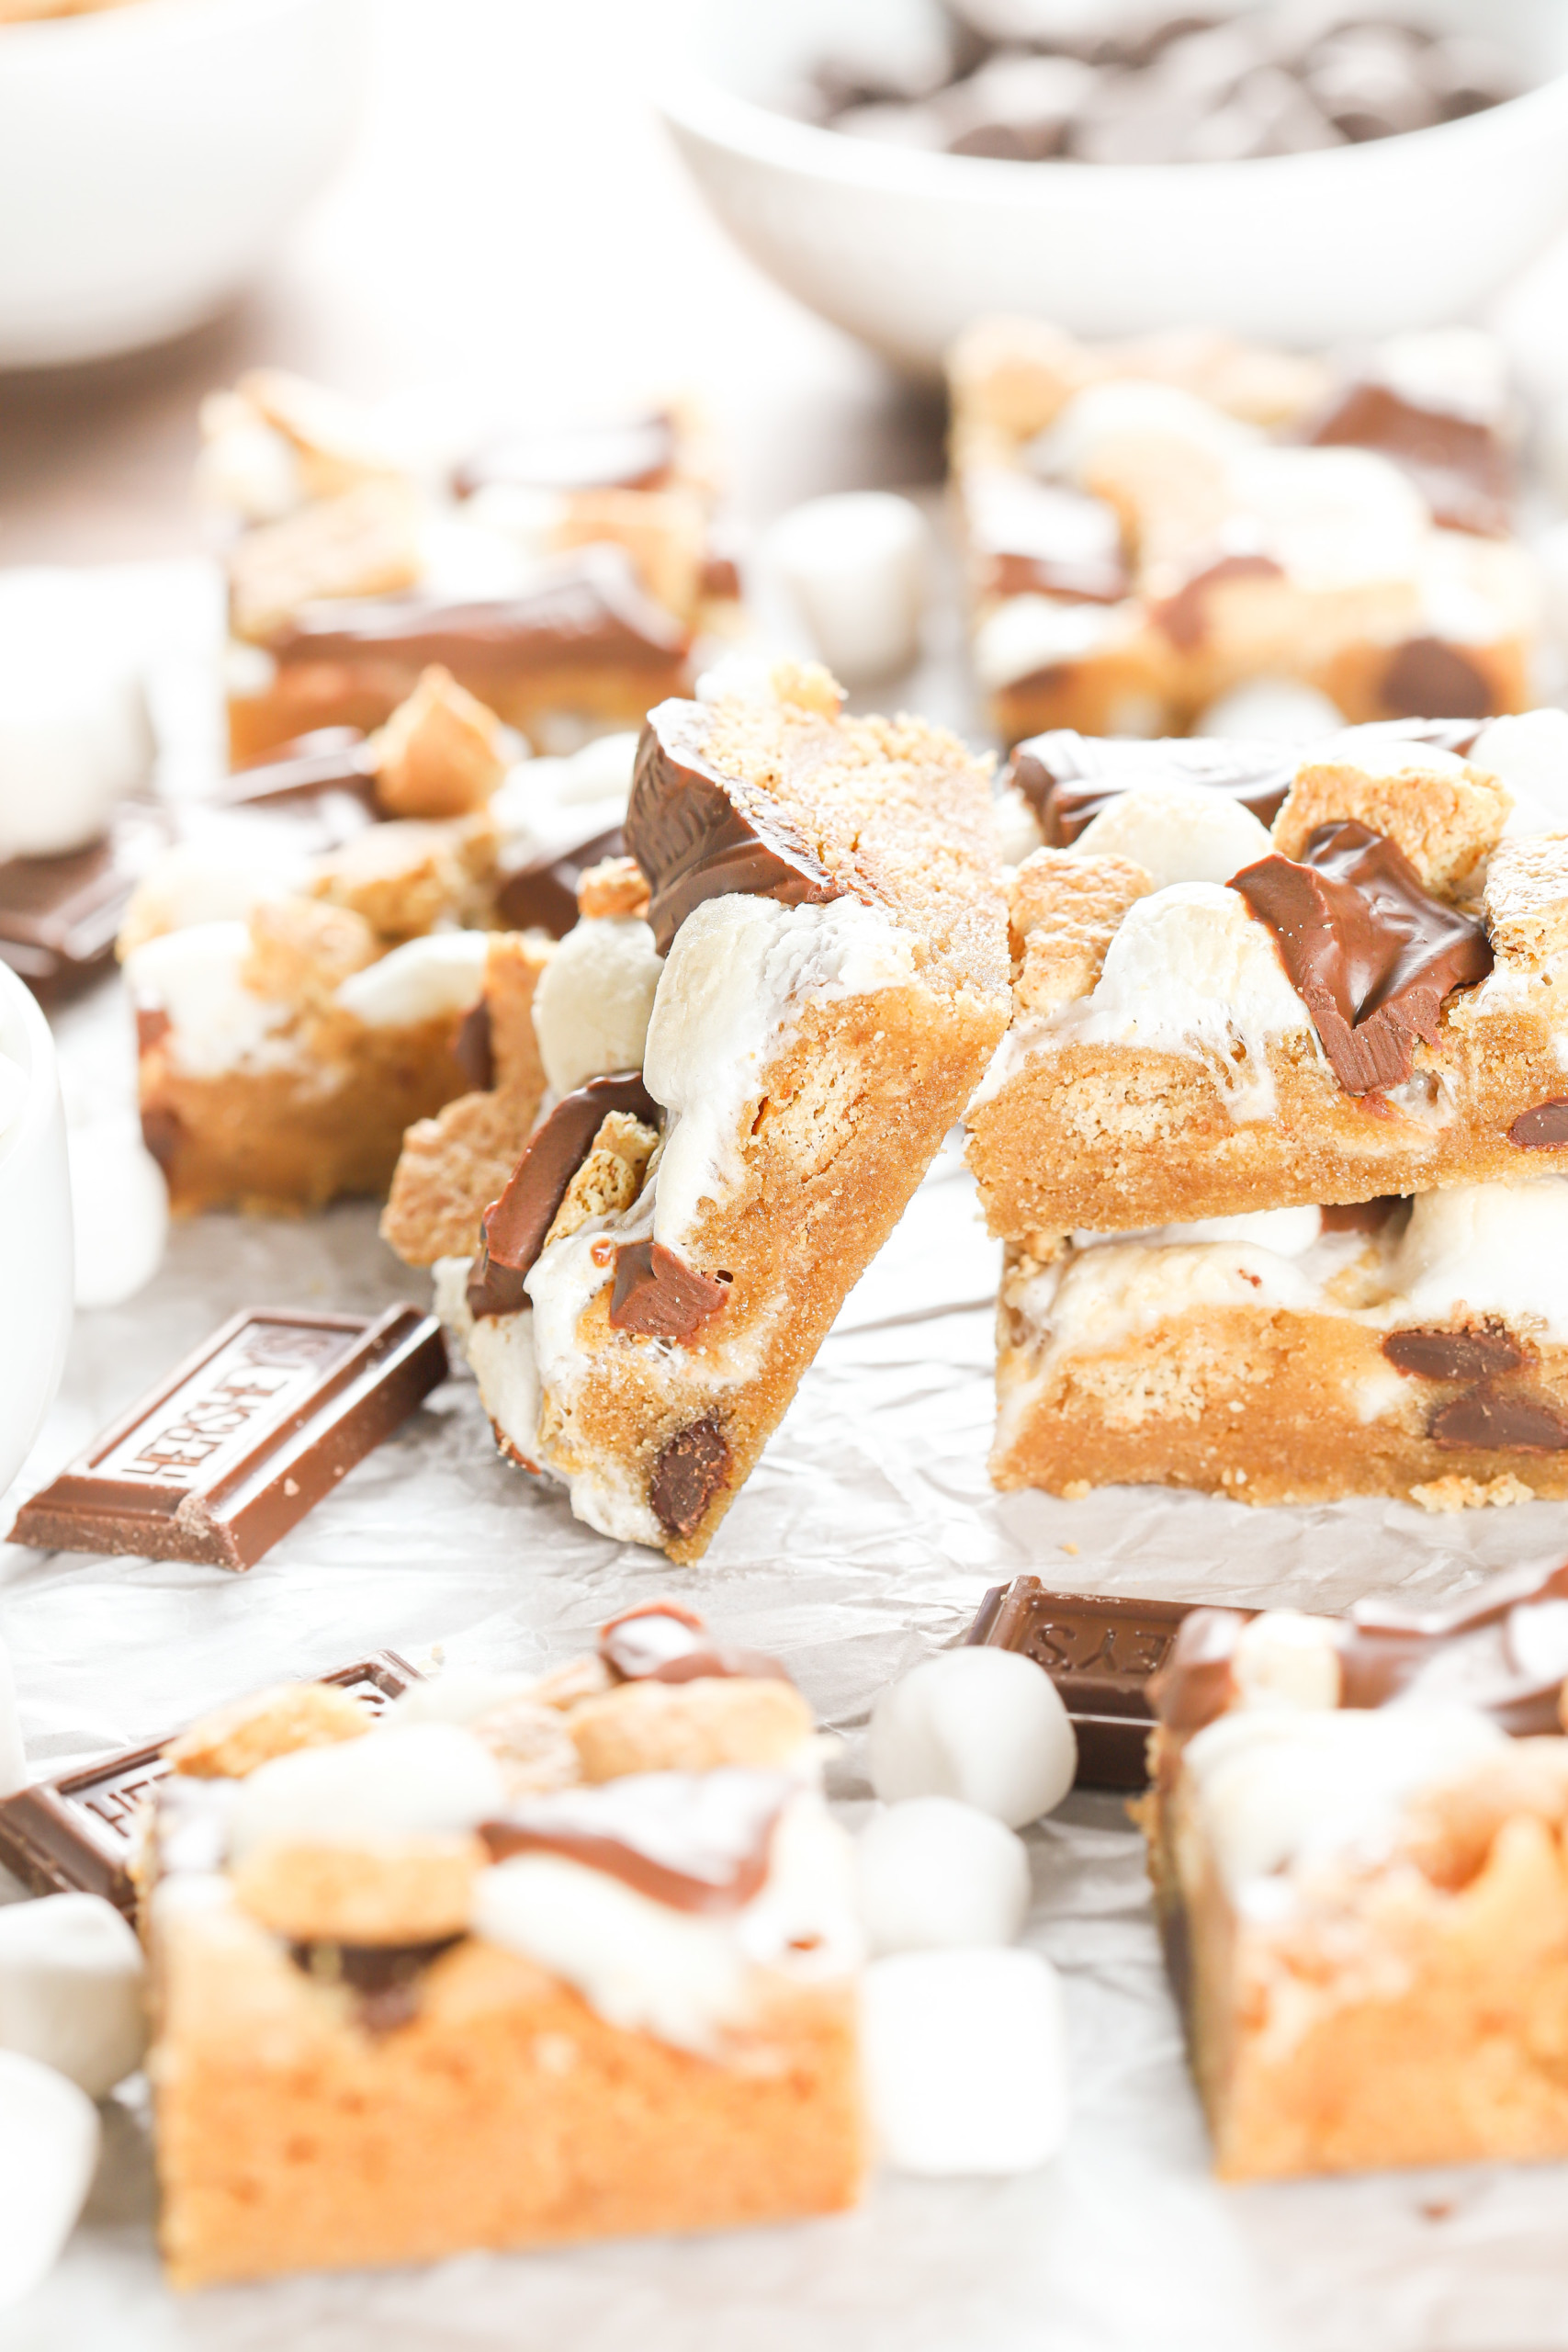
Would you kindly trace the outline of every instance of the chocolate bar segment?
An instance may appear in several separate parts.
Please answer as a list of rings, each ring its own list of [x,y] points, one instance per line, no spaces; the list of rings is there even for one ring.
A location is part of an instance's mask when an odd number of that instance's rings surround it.
[[[1073,1723],[1079,1752],[1076,1786],[1134,1791],[1146,1785],[1145,1746],[1154,1717],[1146,1685],[1169,1657],[1179,1628],[1195,1604],[1109,1596],[1095,1597],[1050,1591],[1036,1576],[1025,1575],[987,1591],[966,1639],[967,1645],[1003,1647],[1032,1658],[1051,1677]]]
[[[81,1891],[103,1896],[130,1917],[134,1914],[137,1899],[131,1874],[137,1816],[158,1782],[166,1776],[165,1739],[128,1751],[93,1767],[38,1783],[0,1803],[0,1862],[34,1894]],[[351,1692],[376,1714],[422,1676],[395,1652],[382,1651],[316,1679]]]
[[[85,847],[59,855],[0,860],[0,959],[17,972],[43,1003],[51,1003],[70,996],[112,967],[115,942],[129,901],[141,872],[170,837],[170,812],[144,801],[124,805],[105,836]]]
[[[241,1569],[251,1566],[363,1457],[402,1422],[446,1374],[446,1358],[438,1318],[404,1305],[375,1318],[282,1308],[243,1309],[109,1430],[20,1512],[9,1540],[37,1547],[176,1559]]]

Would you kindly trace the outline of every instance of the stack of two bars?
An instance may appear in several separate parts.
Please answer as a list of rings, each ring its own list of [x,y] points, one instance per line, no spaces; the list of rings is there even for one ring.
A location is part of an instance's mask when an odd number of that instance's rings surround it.
[[[1103,1483],[1161,1481],[1267,1504],[1388,1493],[1441,1510],[1568,1493],[1568,1293],[1561,1286],[1568,1196],[1556,1158],[1568,1145],[1568,1024],[1562,997],[1568,924],[1568,718],[1545,710],[1488,724],[1400,722],[1349,729],[1312,752],[1218,741],[1131,744],[1048,733],[1020,747],[1011,777],[1043,844],[1022,861],[1010,887],[1015,1001],[1010,1033],[969,1112],[970,1150],[991,1226],[1008,1243],[1000,1309],[996,1481],[1074,1495]]]

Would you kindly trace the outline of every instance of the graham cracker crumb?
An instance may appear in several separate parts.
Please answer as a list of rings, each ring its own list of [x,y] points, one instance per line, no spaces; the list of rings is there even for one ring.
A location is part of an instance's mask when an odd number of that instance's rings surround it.
[[[242,1779],[268,1760],[295,1751],[361,1737],[371,1728],[373,1718],[363,1702],[333,1684],[290,1683],[270,1687],[206,1713],[163,1750],[172,1770],[192,1777]]]
[[[321,861],[309,886],[312,894],[357,911],[389,945],[429,933],[444,919],[460,922],[475,912],[496,868],[497,829],[487,812],[445,823],[404,819],[370,826]]]
[[[1078,1501],[1086,1498],[1093,1490],[1091,1482],[1082,1478],[1075,1478],[1065,1483],[1060,1490],[1062,1498],[1070,1501]]]
[[[485,705],[458,684],[446,668],[434,664],[423,671],[412,694],[396,709],[371,744],[378,797],[388,814],[397,818],[448,819],[471,813],[486,805],[506,774],[500,723]]]
[[[577,887],[577,899],[580,916],[591,919],[625,916],[646,918],[650,901],[648,881],[635,859],[624,856],[606,859],[581,873]]]
[[[1454,1474],[1450,1474],[1435,1481],[1411,1487],[1409,1498],[1428,1513],[1442,1514],[1491,1506],[1506,1507],[1533,1499],[1533,1489],[1512,1474],[1505,1474],[1484,1483]]]
[[[512,1092],[474,1092],[447,1104],[435,1118],[419,1121],[407,1131],[379,1227],[382,1238],[410,1266],[428,1266],[444,1257],[469,1257],[478,1248],[479,1221],[485,1208],[500,1195],[525,1146],[536,1113],[538,1098]]]
[[[574,1233],[594,1216],[629,1209],[639,1194],[649,1161],[659,1143],[658,1132],[626,1113],[611,1112],[603,1120],[591,1150],[570,1184],[543,1243],[546,1250]]]

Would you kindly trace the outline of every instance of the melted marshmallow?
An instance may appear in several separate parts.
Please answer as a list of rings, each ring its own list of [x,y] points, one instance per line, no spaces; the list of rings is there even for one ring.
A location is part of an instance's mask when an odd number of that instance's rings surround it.
[[[230,1851],[234,1860],[268,1842],[359,1847],[413,1838],[467,1833],[504,1810],[505,1795],[500,1766],[474,1734],[447,1723],[428,1723],[284,1755],[263,1764],[237,1786],[230,1815]]]
[[[1462,1186],[1418,1196],[1394,1261],[1393,1278],[1416,1319],[1444,1321],[1461,1306],[1534,1325],[1555,1341],[1568,1337],[1568,1178],[1548,1178],[1529,1183]]]
[[[483,990],[489,940],[485,933],[457,931],[412,939],[340,984],[335,994],[339,1005],[369,1027],[403,1027],[464,1012],[477,1003]]]
[[[1255,814],[1227,795],[1176,783],[1134,790],[1116,797],[1097,814],[1072,846],[1076,854],[1119,854],[1143,866],[1158,888],[1190,882],[1223,884],[1246,866],[1269,854],[1272,846],[1269,834]]]
[[[1032,593],[1006,599],[981,623],[973,639],[972,655],[976,674],[985,688],[997,692],[1037,672],[1089,659],[1125,631],[1125,621],[1117,606],[1062,600]]]
[[[166,1014],[174,1035],[170,1044],[182,1068],[193,1076],[214,1077],[243,1064],[265,1066],[293,1058],[289,1042],[274,1035],[289,1020],[288,1008],[262,999],[244,985],[241,974],[251,952],[250,933],[243,921],[205,922],[153,939],[134,951],[123,967],[132,999],[139,1010],[159,1009]]]
[[[551,956],[534,995],[533,1019],[547,1080],[558,1096],[575,1091],[593,1076],[641,1067],[649,1018],[663,969],[649,925],[639,918],[621,916],[581,919]]]

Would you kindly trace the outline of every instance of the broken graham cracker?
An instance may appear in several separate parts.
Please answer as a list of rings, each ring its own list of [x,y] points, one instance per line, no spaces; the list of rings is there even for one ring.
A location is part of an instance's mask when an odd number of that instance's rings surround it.
[[[482,913],[496,877],[497,830],[487,810],[452,820],[395,820],[371,826],[319,863],[305,887],[312,894],[359,913],[384,944],[396,944],[426,934],[442,922],[468,923]]]
[[[576,895],[580,914],[593,919],[626,915],[646,916],[649,897],[647,880],[633,857],[610,856],[584,871],[578,879]]]
[[[1014,983],[1015,1017],[1046,1012],[1090,991],[1100,976],[1107,948],[1129,906],[1155,887],[1147,872],[1129,860],[1043,849],[1032,854],[1017,870],[1010,888],[1010,933],[1017,964]]]
[[[1483,899],[1487,929],[1495,955],[1508,963],[1537,967],[1550,963],[1568,947],[1568,834],[1550,834],[1500,842],[1488,865]]]
[[[275,1308],[245,1309],[224,1326],[20,1510],[9,1540],[39,1548],[185,1560],[237,1569],[250,1568],[367,1453],[394,1431],[446,1375],[446,1351],[437,1318],[400,1306],[377,1318]]]
[[[1283,855],[1299,860],[1313,832],[1327,822],[1348,818],[1393,841],[1412,863],[1425,888],[1446,896],[1497,847],[1513,797],[1496,778],[1472,767],[1437,766],[1414,745],[1407,753],[1392,746],[1374,763],[1360,763],[1351,753],[1338,759],[1309,760],[1299,767],[1271,830],[1275,846]]]
[[[500,725],[492,713],[438,664],[423,672],[417,687],[372,741],[370,753],[379,802],[391,818],[446,819],[470,814],[485,807],[502,780],[507,765]]]

